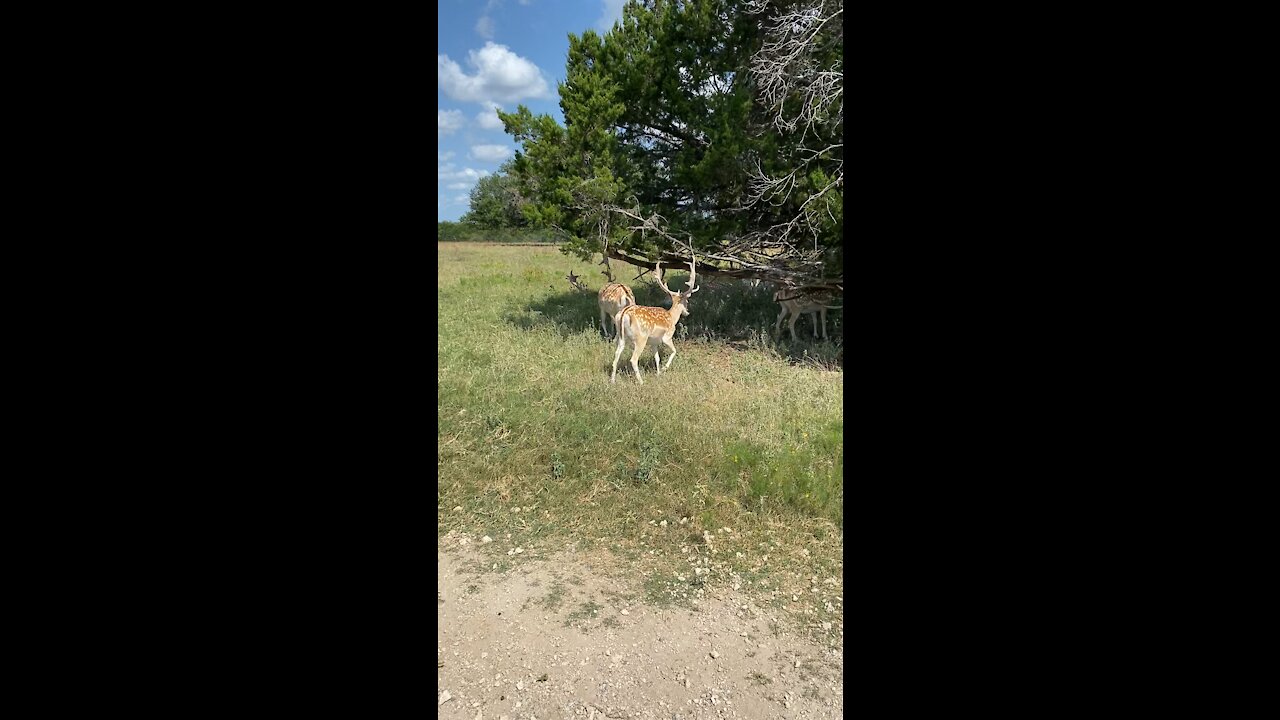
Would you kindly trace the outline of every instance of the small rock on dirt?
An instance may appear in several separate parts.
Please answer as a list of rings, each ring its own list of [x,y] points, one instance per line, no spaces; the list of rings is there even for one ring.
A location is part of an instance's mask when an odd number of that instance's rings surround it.
[[[438,703],[438,707],[452,698],[451,694],[447,689],[441,693]]]
[[[714,659],[719,657],[719,655],[718,651],[713,650],[708,654]]]

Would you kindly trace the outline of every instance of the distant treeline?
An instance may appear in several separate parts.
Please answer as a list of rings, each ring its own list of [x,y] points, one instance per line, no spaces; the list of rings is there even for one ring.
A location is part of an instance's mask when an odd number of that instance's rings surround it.
[[[439,221],[438,226],[438,242],[487,242],[510,243],[554,243],[560,241],[552,231],[544,229],[522,228],[497,228],[462,222]]]

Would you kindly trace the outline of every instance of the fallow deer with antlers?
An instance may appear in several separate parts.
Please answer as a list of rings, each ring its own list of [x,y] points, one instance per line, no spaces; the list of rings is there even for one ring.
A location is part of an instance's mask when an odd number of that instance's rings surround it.
[[[649,340],[658,340],[670,351],[665,365],[668,370],[676,352],[672,340],[678,320],[682,317],[689,315],[688,302],[691,295],[701,288],[695,287],[696,275],[696,257],[690,263],[690,273],[686,289],[679,292],[672,291],[664,284],[659,261],[655,262],[655,276],[659,285],[671,298],[671,309],[632,305],[622,308],[615,318],[615,326],[618,332],[618,343],[610,382],[615,384],[618,362],[628,339],[633,343],[634,350],[630,361],[638,382],[643,384],[638,365],[638,359]],[[656,373],[661,374],[660,348],[655,348],[654,362]]]

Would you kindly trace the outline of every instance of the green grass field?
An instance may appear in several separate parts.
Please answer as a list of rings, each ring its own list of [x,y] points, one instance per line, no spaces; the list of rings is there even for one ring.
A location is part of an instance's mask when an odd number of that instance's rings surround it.
[[[719,586],[738,587],[818,633],[824,623],[840,624],[840,608],[830,609],[826,591],[842,587],[843,460],[842,369],[843,310],[828,312],[829,342],[813,342],[808,316],[796,328],[802,342],[771,340],[777,308],[769,288],[704,278],[674,339],[677,352],[670,369],[654,375],[652,343],[639,362],[646,384],[638,386],[624,352],[616,385],[608,383],[615,345],[601,335],[595,293],[606,280],[598,268],[548,247],[442,243],[438,245],[438,517],[440,531],[492,537],[496,542],[485,546],[501,570],[526,556],[506,554],[514,546],[551,552],[570,546],[584,553],[598,553],[643,584],[649,601],[696,607],[695,599]],[[632,286],[641,305],[669,306],[659,288],[631,280],[639,271],[615,262],[616,278]],[[593,292],[573,291],[564,278],[572,268]],[[671,268],[666,284],[680,290],[688,272]]]

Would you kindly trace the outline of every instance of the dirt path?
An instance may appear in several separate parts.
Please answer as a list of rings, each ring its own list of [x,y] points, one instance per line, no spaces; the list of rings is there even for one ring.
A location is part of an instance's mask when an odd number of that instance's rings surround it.
[[[447,691],[448,699],[439,706],[439,718],[469,720],[544,720],[552,718],[678,718],[842,718],[842,644],[826,648],[788,633],[772,622],[772,613],[733,593],[701,602],[697,609],[661,608],[642,602],[638,579],[616,577],[570,553],[530,562],[506,573],[478,571],[485,558],[476,550],[438,547],[437,702]]]

